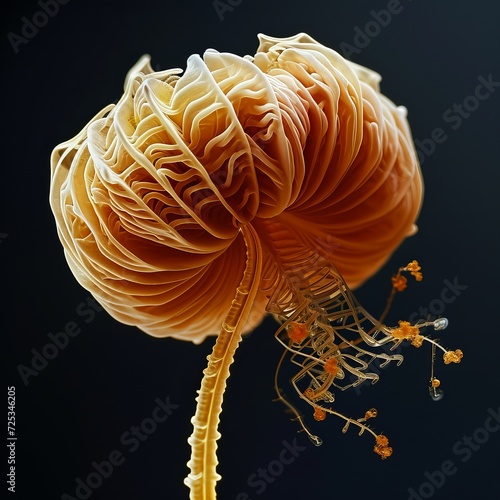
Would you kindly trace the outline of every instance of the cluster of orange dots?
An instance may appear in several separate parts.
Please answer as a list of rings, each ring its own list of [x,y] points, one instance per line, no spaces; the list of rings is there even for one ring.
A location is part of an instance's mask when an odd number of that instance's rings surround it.
[[[420,335],[418,326],[413,326],[407,321],[400,320],[399,327],[393,329],[391,333],[393,337],[399,340],[410,340],[413,346],[418,347],[422,345],[424,337]],[[415,259],[405,267],[400,269],[398,273],[391,278],[393,288],[399,292],[403,291],[407,286],[407,278],[400,273],[407,270],[418,281],[422,281],[423,277],[419,263]],[[287,333],[289,338],[293,343],[300,344],[309,336],[307,324],[298,322],[291,322],[288,328]],[[383,459],[390,457],[394,450],[389,446],[389,442],[387,437],[381,434],[376,436],[376,443],[373,451]],[[454,351],[447,351],[443,356],[445,364],[456,363],[460,363],[463,356],[462,350],[458,349]],[[325,361],[324,368],[325,372],[336,376],[340,368],[337,359],[332,356]],[[326,419],[326,411],[319,406],[315,406],[313,416],[316,421],[322,421]],[[364,420],[377,417],[377,409],[370,409],[365,414]],[[315,393],[313,389],[309,388],[304,392],[304,396],[309,399],[314,399]],[[435,388],[439,387],[440,383],[439,379],[433,378],[431,381],[431,387]]]
[[[398,273],[391,278],[393,288],[400,292],[407,288],[407,278],[401,274],[401,271],[409,271],[412,276],[418,281],[422,281],[423,277],[419,263],[415,259],[405,267],[400,269]]]
[[[417,326],[413,326],[407,321],[400,320],[398,323],[399,327],[394,329],[391,333],[395,338],[400,339],[408,339],[415,336],[419,334],[419,329]]]
[[[419,261],[414,260],[408,264],[404,269],[404,270],[409,271],[411,275],[415,277],[416,281],[420,282],[421,280],[422,282],[423,276],[421,272],[420,273],[421,268],[418,262]]]
[[[458,349],[454,351],[448,351],[443,354],[444,363],[446,364],[455,363],[460,363],[460,362],[463,357],[463,352],[459,349]]]
[[[392,336],[399,340],[405,339],[410,340],[413,346],[418,347],[422,345],[424,337],[419,334],[419,327],[411,325],[408,321],[399,320],[399,327],[392,330],[391,332]]]
[[[389,442],[387,437],[383,435],[378,435],[376,438],[376,444],[374,448],[374,452],[381,456],[382,459],[386,459],[392,455],[393,451],[392,447],[388,446]]]
[[[422,345],[424,337],[421,335],[416,335],[410,339],[413,346],[418,348]]]

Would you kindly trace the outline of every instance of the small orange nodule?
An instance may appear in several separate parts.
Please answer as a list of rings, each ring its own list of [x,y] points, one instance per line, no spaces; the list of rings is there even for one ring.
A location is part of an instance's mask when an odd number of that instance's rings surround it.
[[[391,332],[392,336],[398,339],[408,339],[412,340],[419,335],[419,326],[413,326],[407,321],[400,320],[398,323],[400,327],[394,328]]]
[[[367,410],[365,414],[364,419],[367,420],[371,418],[375,418],[378,414],[378,413],[377,409],[373,408],[372,408],[368,410]],[[380,437],[379,435],[378,437]],[[382,437],[384,437],[383,435]]]
[[[423,277],[422,273],[419,271],[421,271],[421,267],[418,262],[418,261],[414,260],[408,264],[404,269],[405,270],[410,272],[410,273],[416,280],[418,282],[422,281]]]
[[[434,377],[431,381],[431,387],[436,388],[440,386],[440,380]]]
[[[288,336],[292,342],[300,344],[309,334],[307,327],[305,323],[291,322],[287,332]]]
[[[375,453],[379,454],[381,456],[382,460],[384,460],[392,455],[393,451],[392,447],[384,447],[379,445],[375,445],[374,449]]]
[[[462,358],[463,358],[463,352],[459,349],[458,349],[454,351],[448,351],[443,354],[444,363],[446,364],[455,363],[460,363]]]
[[[391,456],[393,452],[393,448],[388,446],[389,442],[388,438],[381,434],[376,436],[376,444],[374,447],[374,452],[381,456],[383,460]]]
[[[405,269],[406,270],[410,271],[411,273],[420,271],[421,270],[421,266],[419,265],[418,261],[414,260],[408,264]]]
[[[325,361],[324,370],[328,373],[333,375],[336,376],[339,370],[338,362],[337,362],[336,358],[332,357],[331,357]]]
[[[422,335],[418,335],[418,334],[409,339],[411,340],[411,345],[412,345],[417,348],[422,346],[424,338]]]
[[[423,280],[423,276],[421,272],[420,273],[421,268],[418,261],[414,260],[405,266],[399,269],[398,273],[394,275],[391,279],[393,288],[399,292],[401,292],[407,288],[407,278],[400,273],[403,271],[411,272],[410,273],[415,279],[418,283]]]
[[[326,419],[326,413],[323,409],[319,407],[315,407],[315,410],[313,416],[316,421],[322,421]]]
[[[381,434],[376,436],[376,443],[377,445],[385,447],[388,446],[389,441],[387,437],[385,435]]]
[[[397,290],[399,292],[401,292],[407,288],[407,278],[400,274],[396,274],[398,275],[394,275],[391,279],[393,288]]]
[[[421,272],[411,272],[410,274],[415,277],[416,281],[419,282],[423,280],[423,276]]]

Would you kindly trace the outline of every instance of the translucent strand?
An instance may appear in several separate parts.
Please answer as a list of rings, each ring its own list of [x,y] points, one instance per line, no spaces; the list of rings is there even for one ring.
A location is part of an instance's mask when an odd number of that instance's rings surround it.
[[[332,264],[318,255],[305,250],[301,253],[288,254],[289,259],[284,259],[282,278],[269,302],[268,311],[274,315],[281,324],[274,336],[285,349],[275,374],[275,387],[279,400],[287,406],[314,444],[321,444],[321,439],[309,430],[300,414],[286,398],[278,382],[280,369],[287,357],[299,369],[289,381],[301,399],[314,408],[314,420],[323,421],[328,413],[345,420],[344,433],[352,424],[359,428],[359,435],[367,431],[376,438],[374,450],[383,460],[393,454],[385,436],[376,434],[365,422],[378,414],[374,408],[367,412],[364,418],[354,419],[344,415],[328,405],[335,401],[333,389],[346,390],[368,381],[374,384],[380,377],[372,368],[376,360],[380,369],[393,362],[399,366],[403,360],[403,355],[390,353],[404,341],[410,341],[414,347],[420,347],[425,340],[432,345],[431,395],[435,401],[442,397],[442,391],[438,390],[439,381],[434,378],[434,362],[436,349],[442,350],[445,364],[461,362],[462,354],[460,350],[448,351],[435,340],[420,334],[421,329],[431,325],[436,330],[444,330],[448,324],[447,318],[440,318],[434,321],[418,322],[413,325],[406,321],[400,321],[397,327],[389,327],[383,323],[396,293],[406,288],[406,279],[401,273],[408,272],[418,281],[423,280],[418,262],[413,261],[405,267],[401,267],[392,279],[393,287],[385,309],[378,320],[371,316],[357,301],[342,277]],[[393,345],[383,353],[377,350],[388,344]]]

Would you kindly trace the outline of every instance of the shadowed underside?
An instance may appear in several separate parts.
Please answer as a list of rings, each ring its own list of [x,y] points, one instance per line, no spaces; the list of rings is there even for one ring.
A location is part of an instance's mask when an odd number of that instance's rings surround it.
[[[289,249],[306,249],[334,264],[350,287],[358,286],[378,269],[407,235],[413,234],[422,196],[422,183],[404,108],[397,107],[378,92],[379,75],[343,59],[340,55],[302,34],[284,40],[261,36],[258,52],[253,58],[208,50],[203,57],[190,56],[186,70],[153,71],[146,56],[140,60],[127,77],[124,94],[118,104],[102,110],[77,137],[58,146],[53,152],[50,202],[68,263],[79,282],[94,295],[113,317],[159,338],[168,336],[199,343],[209,335],[219,334],[199,395],[192,439],[193,452],[189,480],[193,498],[214,499],[217,427],[229,365],[242,333],[252,330],[264,317],[269,296],[282,278]]]

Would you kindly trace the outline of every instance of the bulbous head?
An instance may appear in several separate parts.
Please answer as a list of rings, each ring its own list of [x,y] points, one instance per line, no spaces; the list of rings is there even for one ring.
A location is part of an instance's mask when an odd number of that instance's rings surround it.
[[[154,71],[145,56],[128,73],[121,101],[104,109],[74,138],[56,147],[52,156],[51,205],[69,266],[80,283],[89,290],[113,317],[155,336],[167,336],[198,342],[219,331],[244,272],[247,256],[240,227],[251,224],[263,248],[262,282],[246,327],[248,332],[262,320],[272,288],[298,250],[316,253],[336,266],[349,286],[356,287],[378,270],[404,238],[413,233],[422,198],[422,180],[404,108],[396,106],[379,92],[379,74],[351,62],[304,34],[278,40],[261,34],[258,51],[252,58],[208,50],[203,57],[192,55],[185,70]]]

